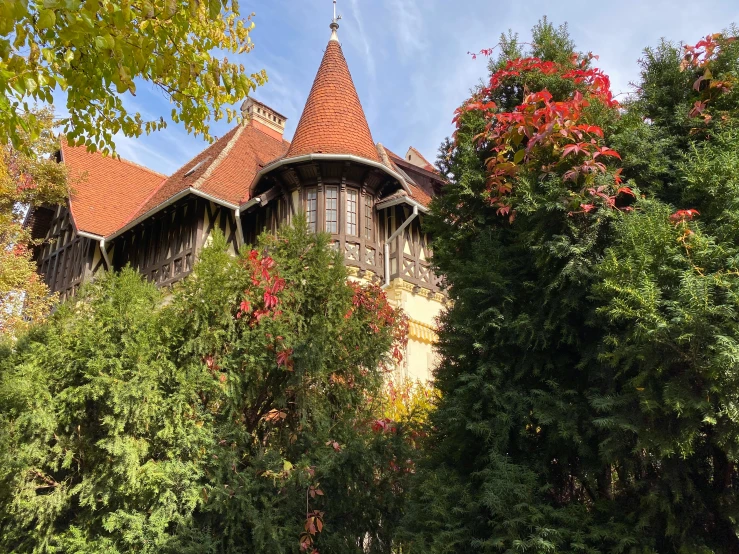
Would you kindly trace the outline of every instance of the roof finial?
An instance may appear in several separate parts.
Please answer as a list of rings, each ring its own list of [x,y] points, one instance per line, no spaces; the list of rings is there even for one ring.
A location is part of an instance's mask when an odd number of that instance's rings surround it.
[[[336,8],[337,0],[333,0],[333,17],[332,22],[330,26],[332,32],[330,40],[338,42],[338,38],[337,31],[339,27],[338,21],[341,19],[341,15],[337,16],[336,12]]]

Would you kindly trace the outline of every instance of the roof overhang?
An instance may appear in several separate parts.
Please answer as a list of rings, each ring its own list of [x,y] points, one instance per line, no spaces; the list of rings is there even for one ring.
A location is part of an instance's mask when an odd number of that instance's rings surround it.
[[[251,186],[251,191],[255,188],[263,176],[285,165],[309,162],[314,161],[347,161],[365,165],[378,169],[382,171],[399,182],[404,191],[408,194],[412,194],[404,178],[398,173],[379,162],[358,156],[346,154],[326,154],[316,153],[280,159],[266,166],[257,173]],[[240,206],[243,211],[249,202],[245,202]]]
[[[434,179],[442,183],[444,182],[443,178],[437,173],[433,172],[409,162],[401,158],[391,157],[391,160],[396,164],[401,167],[415,171],[430,178]]]
[[[400,196],[398,197],[390,198],[386,200],[377,202],[374,209],[379,210],[391,207],[397,205],[402,204],[406,204],[412,207],[417,207],[420,212],[424,213],[428,213],[429,209],[427,207],[420,203],[407,196]]]
[[[181,191],[137,218],[127,223],[124,227],[105,237],[108,241],[124,233],[158,212],[185,197],[191,194],[213,202],[229,209],[235,210],[240,207],[217,197],[213,196],[193,187],[190,187]]]
[[[103,236],[83,231],[77,231],[76,234],[84,238],[87,238],[98,242],[104,238]]]

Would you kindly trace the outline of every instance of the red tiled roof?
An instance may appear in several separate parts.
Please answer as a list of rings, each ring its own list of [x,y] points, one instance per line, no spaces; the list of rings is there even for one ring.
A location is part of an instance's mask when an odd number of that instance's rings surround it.
[[[285,154],[290,143],[274,137],[258,129],[252,123],[245,123],[234,128],[178,170],[144,201],[130,220],[140,217],[177,194],[191,187],[235,205],[248,198],[250,186],[256,174],[264,165]]]
[[[405,161],[403,157],[398,155],[397,154],[386,147],[384,147],[385,150],[391,160],[401,160]]]
[[[411,195],[414,200],[416,200],[425,207],[429,207],[432,199],[426,192],[414,183],[410,182]]]
[[[73,219],[78,230],[102,236],[106,236],[121,227],[131,216],[146,198],[165,180],[166,176],[153,171],[126,160],[106,157],[99,153],[90,153],[83,147],[72,147],[62,140],[61,149],[63,163],[69,168],[71,189],[70,203]]]
[[[403,161],[403,158],[399,157],[381,144],[377,144],[377,150],[379,151],[382,163],[397,173],[401,175],[410,192],[409,197],[426,207],[430,206],[431,196],[414,182],[393,160],[393,157]]]
[[[354,155],[374,161],[380,161],[372,136],[341,47],[337,40],[330,40],[327,47],[290,147],[286,157],[293,157],[312,153],[346,154]]]
[[[266,165],[285,154],[291,143],[281,139],[277,140],[268,134],[248,125],[235,141],[236,143],[230,152],[203,183],[200,187],[204,192],[236,204],[249,200],[250,194],[250,188],[257,173]]]
[[[226,147],[234,134],[238,131],[239,127],[236,127],[216,141],[184,165],[165,181],[147,198],[138,206],[138,210],[131,216],[132,220],[144,214],[170,198],[193,185],[216,159]],[[185,174],[193,168],[193,172],[186,176]]]

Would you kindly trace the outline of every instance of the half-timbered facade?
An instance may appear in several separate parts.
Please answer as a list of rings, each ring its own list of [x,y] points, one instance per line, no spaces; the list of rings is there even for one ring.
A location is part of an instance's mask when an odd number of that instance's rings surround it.
[[[413,147],[401,158],[373,140],[337,36],[338,25],[333,22],[332,34],[292,142],[283,139],[286,118],[271,108],[250,98],[242,107],[244,121],[169,177],[125,161],[107,158],[61,143],[59,161],[68,165],[73,188],[68,205],[39,208],[30,213],[27,222],[35,238],[46,238],[35,254],[40,272],[51,289],[66,298],[74,294],[80,284],[102,270],[119,270],[129,264],[161,287],[171,285],[189,274],[214,229],[222,230],[232,252],[254,241],[259,233],[290,223],[297,214],[304,214],[311,229],[329,233],[335,247],[343,254],[351,277],[383,284],[392,303],[404,309],[410,318],[410,340],[405,372],[416,378],[428,378],[434,359],[435,319],[444,305],[438,278],[430,269],[429,239],[422,226],[431,199],[444,186],[435,169]]]

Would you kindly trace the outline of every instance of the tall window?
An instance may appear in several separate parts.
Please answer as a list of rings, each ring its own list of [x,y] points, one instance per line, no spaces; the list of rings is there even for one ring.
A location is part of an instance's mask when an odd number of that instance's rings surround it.
[[[327,187],[325,193],[325,206],[326,228],[326,232],[334,234],[338,234],[338,189],[335,187]]]
[[[365,238],[371,241],[372,237],[372,226],[373,220],[372,201],[372,197],[369,195],[365,195],[365,211],[364,215],[365,223]]]
[[[317,230],[317,190],[314,188],[306,190],[306,219],[309,229],[315,233]]]
[[[358,234],[358,191],[353,189],[347,189],[346,206],[346,235],[357,236]]]

